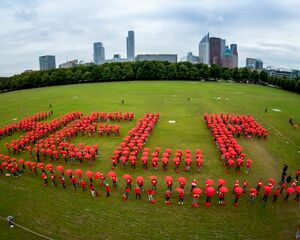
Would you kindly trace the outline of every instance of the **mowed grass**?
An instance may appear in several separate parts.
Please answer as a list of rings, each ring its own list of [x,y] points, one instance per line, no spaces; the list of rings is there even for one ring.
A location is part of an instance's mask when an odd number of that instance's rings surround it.
[[[234,179],[249,180],[251,186],[255,186],[260,177],[265,180],[269,177],[279,180],[282,164],[289,164],[289,172],[294,176],[296,169],[300,167],[300,130],[292,128],[288,122],[290,117],[300,125],[300,95],[280,90],[260,86],[222,83],[176,82],[125,82],[120,83],[73,85],[27,90],[0,94],[0,122],[1,126],[32,113],[49,110],[49,103],[53,105],[54,115],[50,120],[72,111],[82,111],[85,115],[95,111],[131,111],[135,113],[135,119],[131,122],[121,122],[121,137],[78,137],[73,139],[73,143],[99,144],[100,154],[92,170],[107,172],[111,169],[110,156],[113,150],[144,113],[161,112],[160,121],[147,142],[147,146],[152,149],[156,147],[176,149],[202,149],[204,157],[203,173],[199,174],[195,170],[194,164],[191,173],[184,173],[181,165],[181,174],[175,174],[172,163],[168,172],[164,173],[160,167],[157,173],[151,169],[144,171],[139,163],[137,170],[118,168],[119,188],[107,200],[102,189],[100,198],[93,198],[89,192],[73,191],[69,185],[67,189],[42,186],[42,180],[27,173],[16,179],[0,175],[0,216],[14,215],[18,223],[55,239],[293,239],[297,227],[300,223],[299,206],[292,198],[285,204],[281,197],[275,205],[270,201],[265,208],[261,204],[262,195],[258,197],[254,206],[248,208],[246,196],[241,198],[239,207],[232,206],[233,198],[229,192],[226,197],[227,205],[223,207],[217,206],[217,197],[213,198],[213,205],[210,209],[204,206],[204,196],[200,196],[200,207],[195,209],[188,207],[192,200],[188,193],[190,181],[195,177],[203,189],[205,178],[225,178],[231,190]],[[226,175],[209,130],[206,127],[202,117],[205,112],[218,113],[252,114],[263,126],[269,129],[268,140],[246,139],[242,137],[238,140],[248,157],[254,161],[250,175],[232,173]],[[125,184],[121,177],[125,172],[134,176],[143,175],[148,187],[149,183],[148,177],[153,174],[158,176],[158,192],[156,205],[148,205],[146,193],[142,193],[142,202],[135,200],[133,191],[125,204],[121,199]],[[189,179],[184,206],[177,206],[177,193],[173,193],[171,206],[165,206],[163,193],[166,187],[163,179],[165,175],[173,175],[175,187],[177,177],[182,175]],[[8,228],[7,223],[0,220],[0,239],[41,239],[18,228]],[[0,152],[7,153],[4,143],[18,137],[19,133],[0,140]],[[19,156],[31,160],[30,156],[25,153]],[[168,120],[175,120],[176,124],[170,124]],[[263,113],[266,106],[269,113]],[[67,163],[66,167],[76,168]],[[281,112],[271,111],[279,108]],[[123,98],[125,103],[121,104]]]

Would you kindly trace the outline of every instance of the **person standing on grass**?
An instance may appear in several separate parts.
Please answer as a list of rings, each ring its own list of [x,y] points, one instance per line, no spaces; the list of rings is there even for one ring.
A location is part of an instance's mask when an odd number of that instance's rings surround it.
[[[257,184],[256,190],[259,195],[259,193],[261,188],[263,184],[263,182],[261,178]]]
[[[191,192],[193,192],[193,189],[197,187],[197,183],[196,179],[193,179],[191,186]]]
[[[255,201],[255,199],[257,195],[257,191],[256,190],[254,191],[250,191],[249,198],[249,203],[251,207]]]
[[[107,198],[108,197],[110,196],[110,188],[108,183],[106,183],[105,188]]]
[[[126,186],[125,191],[123,195],[123,200],[125,201],[129,198],[130,188]]]
[[[273,194],[273,202],[277,202],[276,201],[278,197],[281,193],[281,191],[279,187],[277,187]]]
[[[116,176],[112,176],[112,181],[113,185],[112,186],[113,190],[116,190],[117,188],[117,180]]]
[[[44,170],[41,176],[41,177],[44,181],[44,186],[46,187],[48,185],[48,181],[47,178],[48,178],[46,173]]]
[[[183,205],[184,199],[184,189],[182,189],[179,193],[179,200],[178,204],[179,204]]]
[[[295,234],[296,240],[300,240],[300,224],[297,229],[296,236]]]
[[[300,186],[296,187],[296,196],[294,200],[298,201],[299,203],[300,193]]]
[[[82,187],[82,191],[85,192],[86,190],[86,184],[84,180],[82,179],[81,178],[80,185]]]
[[[152,190],[156,191],[157,189],[157,180],[158,179],[154,178],[151,180]]]
[[[65,177],[63,172],[62,172],[60,177],[60,181],[64,189],[65,187],[66,189],[65,182]]]
[[[96,196],[95,191],[95,189],[93,183],[90,183],[89,187],[90,189],[91,194],[94,198]]]
[[[154,198],[153,200],[154,190],[153,189],[149,189],[147,190],[148,198],[149,202],[153,203],[153,202]]]
[[[165,203],[166,205],[170,205],[170,203],[171,191],[170,190],[166,190],[165,193]]]
[[[51,175],[50,178],[51,176],[52,185],[55,187],[57,187],[56,176],[53,171],[52,173],[51,171]]]
[[[140,198],[138,199],[141,200],[141,190],[137,185],[134,190],[136,195],[136,199]]]

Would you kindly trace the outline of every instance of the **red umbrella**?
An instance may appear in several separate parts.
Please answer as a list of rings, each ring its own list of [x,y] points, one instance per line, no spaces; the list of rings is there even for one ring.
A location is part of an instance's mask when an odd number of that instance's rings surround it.
[[[131,179],[131,176],[128,174],[124,174],[122,178],[123,178],[124,180]]]
[[[224,187],[222,187],[218,190],[223,193],[224,193],[228,192],[228,188]]]
[[[152,180],[155,179],[156,181],[157,177],[153,175],[148,178]]]
[[[20,164],[24,164],[26,162],[22,159],[18,159],[20,160],[18,161]]]
[[[25,164],[29,166],[31,163],[30,161],[26,161]]]
[[[72,175],[72,170],[70,169],[68,169],[65,171],[67,175]]]
[[[100,179],[101,173],[100,172],[96,172],[94,175],[94,179]]]
[[[92,171],[88,171],[85,173],[88,178],[92,178],[93,176],[93,172]]]
[[[243,193],[243,189],[240,187],[235,187],[234,191],[236,194],[240,194]]]
[[[263,187],[265,188],[264,189],[266,193],[270,193],[271,191],[271,187],[267,185]]]
[[[271,183],[273,186],[275,184],[275,180],[271,178],[268,179],[269,183]]]
[[[51,170],[49,169],[53,169],[53,165],[51,164],[47,164],[45,167],[45,168]]]
[[[64,169],[64,167],[62,166],[58,166],[55,168],[59,171],[63,171]]]
[[[179,183],[183,183],[186,184],[186,178],[182,177],[178,177],[178,179],[177,179]]]
[[[288,188],[287,188],[286,192],[290,194],[294,192],[295,191],[294,188],[290,187]]]
[[[165,182],[172,182],[172,177],[170,176],[165,176]]]
[[[116,175],[116,173],[112,171],[110,171],[106,174],[110,177],[115,177]]]
[[[296,192],[300,192],[300,186],[297,186],[296,188]]]
[[[250,189],[250,193],[256,193],[258,191],[256,189],[252,188]]]
[[[176,188],[175,191],[181,193],[185,191],[181,188]]]
[[[215,189],[212,187],[207,187],[205,190],[205,194],[210,197],[214,195],[215,193]]]
[[[207,184],[205,185],[213,185],[214,184],[214,180],[210,179],[207,179],[205,183]]]
[[[145,179],[141,176],[138,176],[136,179],[137,182],[143,182],[144,180]]]
[[[197,195],[201,194],[202,190],[199,188],[194,188],[193,190],[193,194],[199,194]]]
[[[81,169],[78,169],[74,170],[74,173],[78,175],[78,176],[82,176],[82,170]]]
[[[221,185],[225,185],[226,183],[227,182],[223,179],[218,179],[218,183]]]
[[[42,163],[38,163],[37,166],[42,169],[43,167],[44,169],[44,164]]]

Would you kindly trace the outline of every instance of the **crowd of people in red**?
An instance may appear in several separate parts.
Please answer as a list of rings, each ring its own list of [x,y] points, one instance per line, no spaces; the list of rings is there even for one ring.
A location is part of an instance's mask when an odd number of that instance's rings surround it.
[[[149,161],[151,159],[150,163],[154,171],[158,171],[160,161],[162,170],[166,172],[170,167],[169,162],[173,161],[173,166],[176,173],[179,173],[180,169],[180,165],[184,165],[184,172],[190,172],[193,161],[193,157],[190,149],[186,149],[185,151],[178,149],[173,153],[173,159],[171,158],[172,150],[168,148],[162,152],[160,147],[156,147],[150,155],[150,149],[146,147],[141,151],[141,155],[138,157],[135,153],[124,151],[123,152],[124,155],[120,157],[119,161],[123,169],[125,169],[128,167],[135,169],[138,162],[142,163],[142,168],[147,171],[148,167]],[[195,152],[195,157],[194,161],[196,164],[198,172],[201,172],[203,162],[203,158],[202,151],[198,148]],[[114,157],[112,157],[113,169],[117,166],[117,162]]]
[[[223,161],[226,168],[226,173],[230,172],[234,167],[236,172],[240,172],[242,166],[247,174],[249,173],[253,160],[249,159],[246,160],[246,155],[243,151],[241,146],[238,143],[235,137],[239,138],[242,134],[246,137],[256,137],[266,139],[269,132],[264,128],[257,122],[254,119],[251,115],[247,116],[242,115],[224,114],[210,114],[204,113],[204,119],[207,125],[207,128],[210,129],[216,145],[220,153],[221,158]]]
[[[258,181],[256,186],[249,188],[249,184],[247,180],[241,181],[237,180],[233,182],[231,194],[229,193],[229,189],[224,179],[219,179],[216,185],[213,179],[207,179],[201,188],[196,179],[192,181],[188,191],[186,178],[179,176],[175,185],[172,176],[165,176],[164,183],[159,183],[156,176],[150,176],[147,185],[142,175],[135,178],[135,187],[133,188],[133,180],[130,174],[125,174],[121,177],[124,179],[124,191],[122,195],[124,201],[128,200],[133,189],[135,194],[135,198],[141,200],[143,193],[147,194],[150,203],[155,204],[156,202],[154,195],[158,194],[158,189],[161,189],[160,194],[164,194],[166,205],[170,205],[174,194],[174,188],[177,193],[175,199],[178,199],[178,204],[182,205],[188,192],[191,199],[191,206],[196,208],[199,204],[199,198],[201,194],[204,195],[204,205],[210,207],[214,198],[219,205],[225,205],[227,201],[224,199],[231,199],[234,206],[238,206],[240,197],[248,197],[248,203],[251,207],[257,201],[257,197],[261,196],[260,200],[262,205],[266,205],[270,197],[274,204],[281,195],[283,201],[287,202],[290,196],[294,195],[294,200],[299,202],[300,194],[300,185],[297,185],[300,171],[298,168],[295,178],[291,181],[281,183],[276,186],[274,179],[270,178],[265,181],[261,179]],[[55,170],[52,164],[37,163],[9,157],[2,154],[0,156],[1,163],[0,166],[0,173],[9,176],[17,177],[27,172],[42,178],[44,187],[51,185],[58,188],[59,184],[64,188],[70,187],[76,190],[82,189],[83,192],[90,191],[92,196],[100,197],[104,192],[108,198],[112,192],[119,188],[117,176],[115,172],[111,171],[106,174],[99,172],[95,172],[89,171],[85,172],[86,179],[81,169],[64,169],[64,166],[58,165]]]
[[[159,118],[159,113],[150,113],[144,115],[137,123],[135,127],[129,130],[128,134],[114,151],[112,156],[111,156],[113,168],[117,167],[118,163],[122,163],[124,168],[128,165],[128,161],[130,161],[133,168],[136,166],[137,157],[138,153],[142,150],[147,141],[148,137],[157,123]]]
[[[5,136],[11,136],[14,132],[29,131],[35,129],[38,121],[41,121],[46,119],[52,115],[54,113],[51,111],[49,112],[40,112],[29,116],[24,118],[19,121],[15,123],[9,124],[2,128],[0,128],[0,139]]]
[[[115,172],[111,171],[106,174],[99,172],[85,171],[86,180],[81,169],[66,169],[61,165],[54,167],[52,163],[69,162],[73,164],[86,162],[91,166],[97,155],[99,150],[97,145],[89,146],[82,144],[75,145],[70,143],[74,136],[93,136],[97,134],[102,135],[119,135],[119,126],[106,124],[111,121],[131,121],[134,117],[134,113],[110,113],[96,112],[84,117],[81,112],[69,113],[62,117],[48,122],[37,122],[51,116],[52,112],[48,113],[40,113],[24,119],[13,125],[9,125],[0,130],[0,138],[10,135],[15,131],[25,131],[26,134],[6,144],[8,152],[19,153],[26,150],[36,157],[37,162],[23,160],[0,154],[0,171],[2,175],[17,177],[27,172],[42,178],[45,187],[50,184],[55,187],[59,187],[59,181],[62,187],[67,188],[70,184],[73,189],[85,192],[89,189],[93,197],[101,195],[101,190],[105,192],[107,197],[118,188],[118,179]],[[112,158],[113,169],[120,164],[124,169],[129,166],[135,170],[137,161],[141,161],[143,168],[147,170],[151,155],[151,167],[158,172],[158,164],[160,160],[163,171],[168,171],[169,163],[172,159],[175,172],[179,173],[180,166],[184,165],[184,171],[189,173],[194,160],[200,173],[203,161],[202,150],[196,149],[194,158],[190,149],[182,150],[176,149],[171,157],[172,150],[156,148],[150,155],[150,148],[143,148],[148,138],[159,119],[159,113],[152,113],[144,115],[130,131],[113,153]],[[205,114],[204,118],[211,132],[228,172],[233,166],[239,173],[241,166],[245,166],[246,173],[248,173],[252,163],[251,159],[246,160],[245,155],[234,137],[239,137],[243,135],[247,137],[257,136],[259,138],[266,138],[268,132],[250,116],[220,115],[211,115]],[[253,205],[258,196],[262,191],[262,205],[266,204],[271,195],[275,203],[280,195],[284,195],[283,200],[288,201],[289,197],[295,193],[295,200],[299,202],[300,188],[297,184],[300,173],[298,169],[294,180],[283,176],[279,185],[275,188],[275,181],[270,178],[264,183],[260,179],[255,187],[249,189],[249,183],[245,180],[240,183],[237,179],[233,184],[232,192],[233,204],[237,207],[240,196],[248,196],[249,205]],[[213,179],[207,179],[201,188],[195,178],[191,183],[189,193],[192,200],[191,207],[197,207],[201,193],[205,196],[205,205],[210,207],[215,194],[219,205],[225,205],[229,190],[224,179],[219,179],[216,187]],[[156,204],[155,195],[158,191],[158,178],[152,174],[146,188],[145,179],[141,176],[136,177],[134,189],[132,186],[133,180],[129,174],[124,174],[125,187],[122,195],[123,201],[127,201],[133,188],[135,194],[135,198],[140,200],[145,191],[151,204]],[[166,205],[170,205],[174,193],[173,189],[176,184],[175,192],[177,192],[178,204],[182,205],[186,196],[187,180],[183,177],[176,178],[178,183],[173,185],[173,178],[165,175],[164,184],[160,184],[164,196]],[[44,164],[41,160],[50,162]]]

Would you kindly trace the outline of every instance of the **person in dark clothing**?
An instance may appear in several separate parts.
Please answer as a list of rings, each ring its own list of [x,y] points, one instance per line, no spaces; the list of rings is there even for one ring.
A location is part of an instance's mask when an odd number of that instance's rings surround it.
[[[291,175],[289,175],[286,179],[286,183],[289,184],[290,184],[292,179]]]

